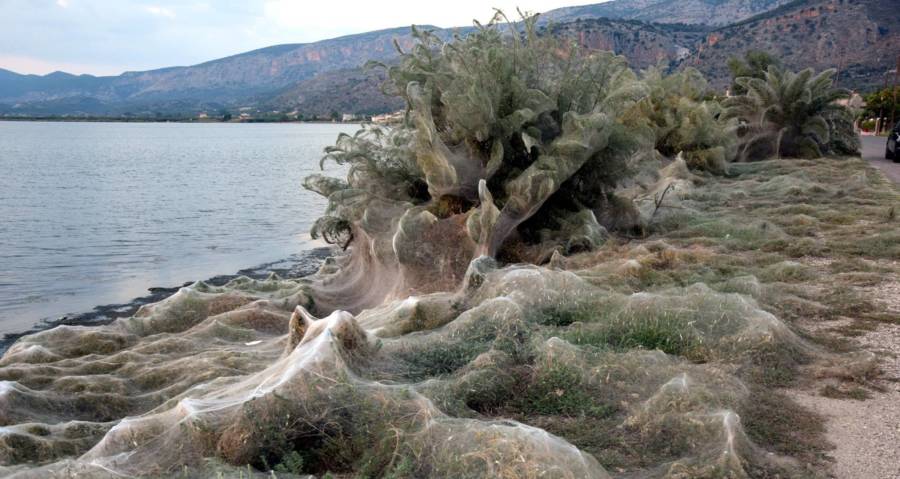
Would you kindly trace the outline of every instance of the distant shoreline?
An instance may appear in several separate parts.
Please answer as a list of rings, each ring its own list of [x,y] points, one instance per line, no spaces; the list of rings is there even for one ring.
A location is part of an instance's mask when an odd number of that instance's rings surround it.
[[[99,123],[195,123],[204,124],[208,123],[217,124],[225,123],[234,124],[261,123],[294,123],[303,124],[307,123],[314,124],[358,124],[363,123],[360,121],[345,122],[339,121],[313,120],[295,120],[261,119],[232,120],[226,121],[214,119],[197,119],[183,118],[179,119],[173,118],[164,119],[150,118],[93,117],[4,117],[0,116],[0,122],[4,121],[11,122],[76,122]]]

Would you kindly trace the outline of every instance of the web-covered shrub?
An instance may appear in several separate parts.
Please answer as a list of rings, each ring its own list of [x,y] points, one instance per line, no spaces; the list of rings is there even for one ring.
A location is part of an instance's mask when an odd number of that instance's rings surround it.
[[[370,124],[353,135],[340,134],[335,145],[326,148],[326,154],[321,161],[321,165],[330,160],[348,167],[346,180],[316,174],[306,177],[302,186],[329,199],[325,214],[316,221],[311,230],[311,236],[315,239],[321,237],[331,244],[346,244],[351,237],[350,226],[352,222],[359,221],[371,198],[384,198],[417,204],[428,200],[426,186],[413,154],[411,130],[404,128],[386,128]]]
[[[740,148],[739,153],[742,160],[757,160],[775,157],[814,158],[831,154],[858,154],[860,146],[859,140],[852,127],[852,112],[836,101],[850,97],[848,90],[833,88],[834,69],[815,74],[811,68],[795,73],[770,65],[764,79],[748,77],[737,78],[735,81],[746,89],[746,94],[729,98],[726,102],[726,117],[739,119]]]
[[[707,82],[700,72],[692,68],[666,75],[657,68],[650,68],[643,73],[643,80],[648,88],[648,94],[639,104],[640,112],[650,120],[655,133],[655,147],[660,154],[672,158],[680,153],[691,169],[721,174],[725,173],[727,163],[733,159],[736,145],[735,122],[721,117],[722,107],[716,100],[706,99],[709,90]]]
[[[526,18],[518,25],[500,22],[502,13],[494,21],[448,43],[430,32],[412,29],[417,43],[409,52],[401,52],[399,64],[389,68],[387,90],[403,97],[407,104],[406,121],[389,129],[370,127],[353,136],[343,135],[325,158],[351,166],[347,181],[315,176],[308,178],[304,186],[329,198],[328,212],[314,226],[312,234],[343,245],[350,241],[373,201],[402,205],[398,214],[407,218],[398,227],[416,223],[418,227],[463,214],[466,233],[481,254],[537,261],[530,247],[539,244],[569,248],[590,248],[603,239],[596,215],[609,204],[611,193],[652,146],[653,132],[644,116],[633,106],[647,91],[622,57],[606,52],[591,52],[554,38],[535,35],[535,17]]]

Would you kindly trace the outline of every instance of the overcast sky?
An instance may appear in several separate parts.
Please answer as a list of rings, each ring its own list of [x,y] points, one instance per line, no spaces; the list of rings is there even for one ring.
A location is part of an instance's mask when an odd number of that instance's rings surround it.
[[[442,0],[359,1],[355,0],[75,0],[0,0],[0,67],[21,73],[43,74],[58,70],[99,75],[119,74],[124,71],[142,70],[178,65],[189,65],[275,44],[309,42],[378,29],[416,24],[429,24],[445,27],[470,25],[472,19],[489,20],[495,6],[513,15],[517,6],[529,11],[545,11],[562,6],[595,3],[600,0]]]

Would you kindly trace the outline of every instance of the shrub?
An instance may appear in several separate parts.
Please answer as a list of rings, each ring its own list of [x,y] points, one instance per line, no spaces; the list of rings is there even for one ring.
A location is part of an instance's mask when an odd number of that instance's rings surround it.
[[[707,171],[720,174],[725,173],[727,162],[733,158],[736,140],[733,122],[720,119],[721,107],[717,101],[704,99],[708,90],[707,82],[700,72],[692,68],[669,75],[663,74],[659,69],[651,68],[644,72],[643,79],[650,93],[639,103],[641,112],[649,119],[654,129],[656,141],[655,146],[659,153],[670,158],[680,153],[691,169]]]
[[[370,238],[373,232],[361,223],[377,202],[379,213],[397,219],[415,207],[416,216],[405,217],[418,228],[458,214],[467,214],[466,233],[479,248],[478,253],[498,256],[510,236],[527,245],[566,244],[574,236],[583,236],[577,248],[596,246],[604,238],[594,213],[605,208],[618,183],[629,176],[654,139],[647,120],[632,107],[647,91],[622,57],[606,52],[584,52],[577,45],[535,33],[536,17],[524,18],[522,34],[511,23],[509,32],[502,30],[502,13],[494,21],[448,43],[428,31],[413,29],[417,44],[408,52],[402,50],[399,64],[389,67],[385,91],[401,96],[407,104],[406,122],[395,128],[368,127],[353,136],[343,134],[324,159],[351,166],[346,181],[315,175],[306,179],[304,186],[330,199],[326,215],[314,224],[312,235],[333,243],[347,244],[363,229]],[[521,244],[508,248],[504,257],[523,260]],[[415,240],[421,241],[425,233],[418,229]]]

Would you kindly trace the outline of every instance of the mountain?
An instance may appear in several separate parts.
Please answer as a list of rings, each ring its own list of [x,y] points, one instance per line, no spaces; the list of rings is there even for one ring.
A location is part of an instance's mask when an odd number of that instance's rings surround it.
[[[728,83],[727,59],[753,48],[779,55],[789,68],[841,68],[841,86],[870,90],[881,81],[883,72],[893,67],[894,56],[900,49],[900,19],[893,0],[615,0],[606,3],[563,8],[544,13],[541,26],[543,33],[568,37],[592,49],[610,50],[628,57],[632,67],[638,69],[660,64],[671,69],[692,65],[708,75],[713,86],[723,89]],[[414,44],[407,27],[363,33],[311,43],[278,45],[187,67],[176,67],[104,77],[57,72],[43,76],[17,74],[0,68],[0,116],[80,116],[117,115],[145,117],[164,117],[223,111],[298,111],[306,116],[351,113],[371,114],[401,108],[402,102],[379,93],[383,73],[360,68],[368,59],[391,63],[398,57],[393,41],[406,50]],[[424,26],[444,38],[471,31],[471,27],[450,30]]]
[[[542,27],[538,33],[569,37],[592,49],[609,50],[627,56],[632,67],[640,69],[662,62],[666,65],[675,64],[691,54],[693,45],[705,39],[709,27],[679,24],[674,25],[652,24],[631,20],[602,19],[581,19],[565,23],[549,23]],[[325,72],[283,90],[269,100],[261,102],[265,110],[297,110],[307,115],[330,116],[331,112],[350,112],[369,115],[401,109],[404,105],[400,98],[384,96],[380,87],[386,78],[381,68],[368,71],[356,68]]]
[[[546,20],[559,23],[568,22],[579,19],[592,19],[597,18],[620,19],[669,24],[678,23],[697,25],[720,26],[733,23],[765,12],[787,3],[791,0],[658,0],[617,0],[604,3],[561,8],[547,12],[544,16]]]
[[[865,90],[871,90],[881,86],[884,72],[895,67],[900,48],[900,9],[896,0],[797,0],[763,14],[710,31],[704,40],[698,44],[685,64],[696,67],[705,73],[713,86],[723,87],[729,83],[727,60],[733,56],[738,56],[751,49],[766,51],[781,59],[786,66],[796,69],[811,67],[817,70],[837,68],[840,74],[838,80],[841,86]]]
[[[0,104],[6,104],[6,111],[48,114],[95,114],[100,111],[109,114],[157,112],[173,102],[195,109],[232,107],[265,95],[270,95],[326,72],[356,68],[370,60],[385,61],[396,57],[395,42],[403,48],[410,48],[414,43],[407,27],[363,33],[307,44],[288,44],[269,47],[187,67],[173,67],[142,72],[127,72],[119,76],[97,77],[86,75],[76,76],[58,72],[43,76],[18,74],[0,69]]]
[[[308,116],[331,116],[335,112],[351,112],[356,114],[371,115],[398,110],[404,107],[403,100],[395,96],[388,96],[382,93],[381,87],[386,78],[383,69],[365,70],[361,68],[328,71],[283,90],[273,97],[262,102],[263,110],[296,110]]]
[[[569,38],[589,49],[611,51],[626,57],[633,69],[642,69],[661,63],[665,66],[672,66],[691,55],[696,44],[706,38],[709,27],[698,25],[650,23],[633,20],[599,19],[580,19],[564,23],[550,24],[545,31],[549,34]]]

